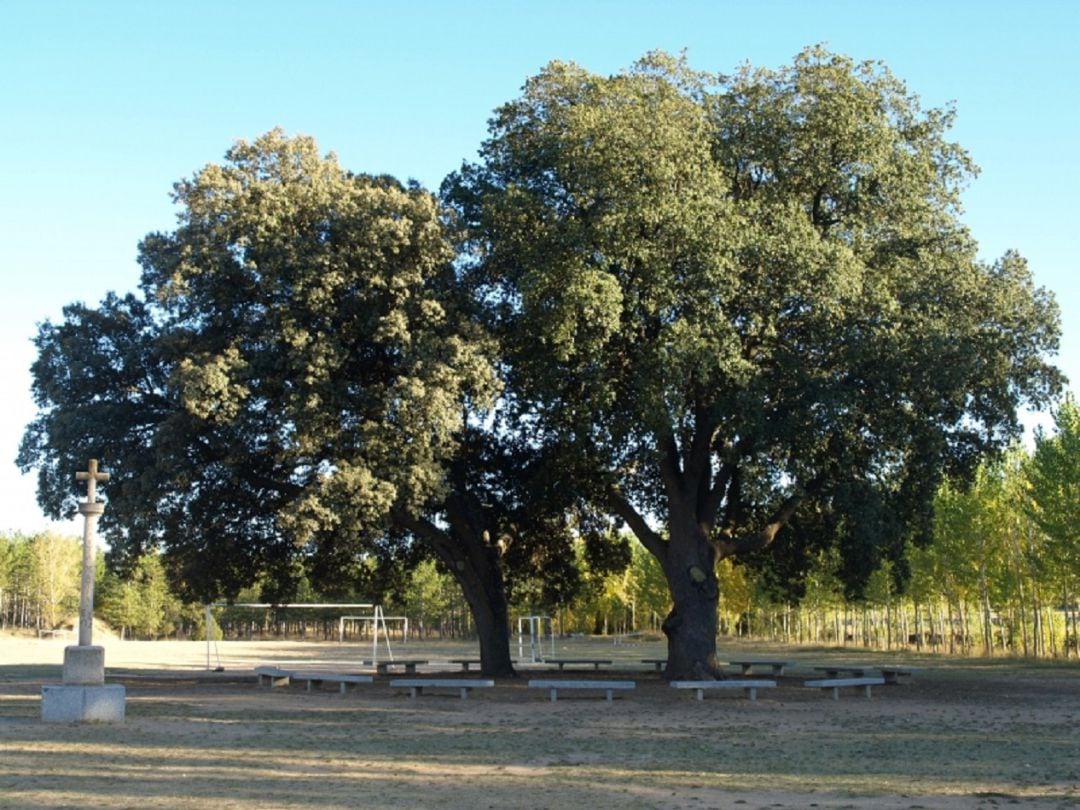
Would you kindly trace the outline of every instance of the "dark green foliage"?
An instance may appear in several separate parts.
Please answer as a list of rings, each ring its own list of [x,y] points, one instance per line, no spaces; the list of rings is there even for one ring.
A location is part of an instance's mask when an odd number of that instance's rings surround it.
[[[460,215],[472,278],[484,294],[489,326],[502,339],[511,388],[536,425],[537,441],[562,447],[592,509],[625,522],[663,565],[676,604],[667,629],[681,670],[710,668],[716,559],[773,547],[786,531],[795,550],[808,532],[844,551],[843,578],[855,593],[882,559],[897,559],[909,534],[925,535],[932,497],[944,474],[971,472],[980,457],[1018,435],[1017,405],[1045,405],[1059,388],[1060,375],[1045,359],[1057,346],[1058,316],[1051,294],[1035,288],[1022,258],[1010,253],[991,266],[977,260],[975,243],[959,219],[960,192],[975,170],[965,151],[947,139],[952,110],[927,110],[886,68],[810,48],[780,71],[744,68],[725,78],[694,72],[681,60],[653,53],[622,74],[602,78],[571,64],[553,63],[526,84],[520,98],[497,109],[479,163],[463,167],[443,188]],[[793,559],[783,579],[792,580],[803,565]]]
[[[51,515],[72,514],[76,493],[71,472],[94,456],[112,473],[102,528],[121,564],[163,546],[169,573],[187,596],[210,600],[234,597],[241,588],[261,577],[267,599],[289,599],[306,570],[333,589],[382,591],[387,573],[409,556],[407,537],[393,530],[392,509],[416,514],[444,495],[444,463],[457,451],[465,397],[487,402],[494,388],[483,339],[455,314],[453,300],[432,292],[454,271],[433,197],[387,179],[352,175],[318,153],[313,141],[272,132],[252,144],[237,143],[221,166],[211,164],[175,188],[181,212],[175,232],[149,235],[140,247],[143,298],[109,296],[96,311],[79,304],[66,309],[63,323],[41,325],[34,392],[41,411],[24,439],[19,464],[40,469],[40,499]]]

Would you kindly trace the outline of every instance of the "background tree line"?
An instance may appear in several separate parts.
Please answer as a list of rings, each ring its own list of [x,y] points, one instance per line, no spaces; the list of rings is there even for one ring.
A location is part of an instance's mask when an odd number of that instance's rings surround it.
[[[52,532],[34,534],[0,534],[0,629],[33,631],[40,634],[72,629],[77,623],[80,595],[81,565],[81,539]],[[145,554],[130,571],[121,574],[107,568],[103,555],[100,551],[95,570],[95,618],[105,622],[123,638],[154,639],[192,632],[200,612],[196,607],[184,604],[169,587],[160,554]]]
[[[981,466],[971,484],[945,483],[936,494],[931,543],[906,549],[910,573],[900,580],[891,561],[878,567],[858,594],[845,587],[836,551],[813,554],[796,576],[770,565],[767,556],[756,564],[721,561],[717,572],[720,588],[718,623],[721,636],[812,644],[847,644],[888,649],[904,648],[958,654],[1009,654],[1044,657],[1076,657],[1080,607],[1080,408],[1068,399],[1056,413],[1056,430],[1038,436],[1032,452],[1018,446]],[[559,595],[548,591],[542,578],[521,584],[511,602],[511,615],[551,615],[557,632],[605,635],[658,634],[671,600],[656,559],[628,537],[609,537],[603,560],[581,540],[573,545],[579,577]],[[72,621],[78,606],[80,556],[79,539],[44,533],[0,536],[0,628],[50,630]],[[98,565],[98,616],[123,636],[139,638],[202,637],[205,632],[203,606],[184,602],[170,590],[160,554],[146,554],[126,579]],[[385,611],[408,616],[412,638],[475,638],[469,609],[453,577],[432,557],[400,573],[395,589],[386,596]],[[275,611],[232,608],[215,613],[225,637],[336,636],[340,611]],[[294,601],[322,602],[328,598],[305,580]],[[260,590],[256,585],[240,593],[238,601],[258,601]],[[371,595],[353,592],[349,597],[360,601]]]

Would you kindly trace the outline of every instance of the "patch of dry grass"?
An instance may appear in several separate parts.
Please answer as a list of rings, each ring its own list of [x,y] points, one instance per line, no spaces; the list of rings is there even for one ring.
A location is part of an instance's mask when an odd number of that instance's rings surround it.
[[[1080,807],[1080,672],[1076,666],[995,661],[980,663],[924,659],[913,683],[875,691],[873,699],[846,696],[837,702],[799,685],[801,675],[833,656],[868,664],[874,656],[824,650],[782,651],[800,664],[796,674],[752,703],[736,695],[711,696],[701,703],[668,687],[638,660],[661,655],[659,646],[572,641],[558,654],[616,659],[622,677],[636,677],[639,689],[611,704],[592,696],[569,697],[551,705],[544,693],[507,680],[466,700],[437,695],[411,700],[380,682],[350,694],[258,689],[245,673],[256,663],[299,663],[348,669],[358,650],[335,645],[270,643],[222,647],[226,673],[205,673],[205,650],[198,645],[115,643],[105,649],[110,672],[123,673],[128,690],[128,721],[121,725],[47,725],[40,723],[40,683],[59,674],[45,658],[63,649],[46,641],[30,652],[0,637],[0,807],[81,808],[375,808],[425,807],[498,808],[873,808]],[[408,657],[462,658],[475,652],[452,644],[408,649]]]

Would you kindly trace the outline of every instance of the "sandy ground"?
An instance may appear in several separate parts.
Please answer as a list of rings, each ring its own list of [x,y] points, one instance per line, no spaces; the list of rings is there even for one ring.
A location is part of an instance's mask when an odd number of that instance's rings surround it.
[[[638,688],[609,703],[589,692],[548,702],[546,692],[527,689],[524,678],[504,681],[463,701],[448,692],[412,699],[382,678],[349,694],[288,688],[258,689],[250,669],[260,664],[312,669],[357,670],[372,652],[370,645],[287,642],[227,642],[208,647],[197,642],[135,642],[96,638],[106,649],[107,679],[127,687],[127,721],[117,725],[47,725],[40,722],[40,686],[58,680],[65,641],[0,637],[0,807],[53,808],[527,808],[905,808],[1080,807],[1080,664],[904,657],[901,662],[920,667],[910,683],[876,689],[871,700],[851,694],[836,701],[801,684],[819,664],[843,662],[869,664],[902,660],[859,650],[726,647],[720,651],[730,659],[754,656],[781,657],[796,665],[753,703],[736,691],[695,701],[692,694],[672,689],[640,659],[664,656],[661,643],[559,640],[556,656],[610,658],[612,667],[562,677],[633,678]],[[452,673],[448,659],[476,655],[472,646],[441,643],[392,647],[395,658],[427,658],[430,672]],[[544,668],[529,666],[521,674],[535,677]]]

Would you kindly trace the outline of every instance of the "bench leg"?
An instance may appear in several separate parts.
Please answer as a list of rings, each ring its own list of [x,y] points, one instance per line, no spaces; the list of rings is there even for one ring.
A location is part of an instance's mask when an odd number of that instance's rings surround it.
[[[832,697],[835,701],[839,699],[839,687],[832,687],[831,689],[832,693]]]
[[[550,688],[550,702],[557,702],[557,688]]]
[[[415,699],[422,691],[422,687],[409,687],[410,694],[410,698]]]
[[[871,686],[872,685],[868,684],[865,687],[865,697],[869,699],[871,696]]]
[[[469,691],[470,691],[470,687],[462,687],[460,690],[460,698],[463,700],[467,699]]]
[[[695,690],[696,692],[696,698],[699,702],[703,700],[704,693],[704,689],[699,688]]]
[[[750,687],[745,690],[748,696],[749,700],[753,701],[757,700],[756,699],[757,692],[755,687]]]
[[[612,702],[613,698],[613,694],[614,690],[610,689],[606,689],[606,699],[608,702]]]

